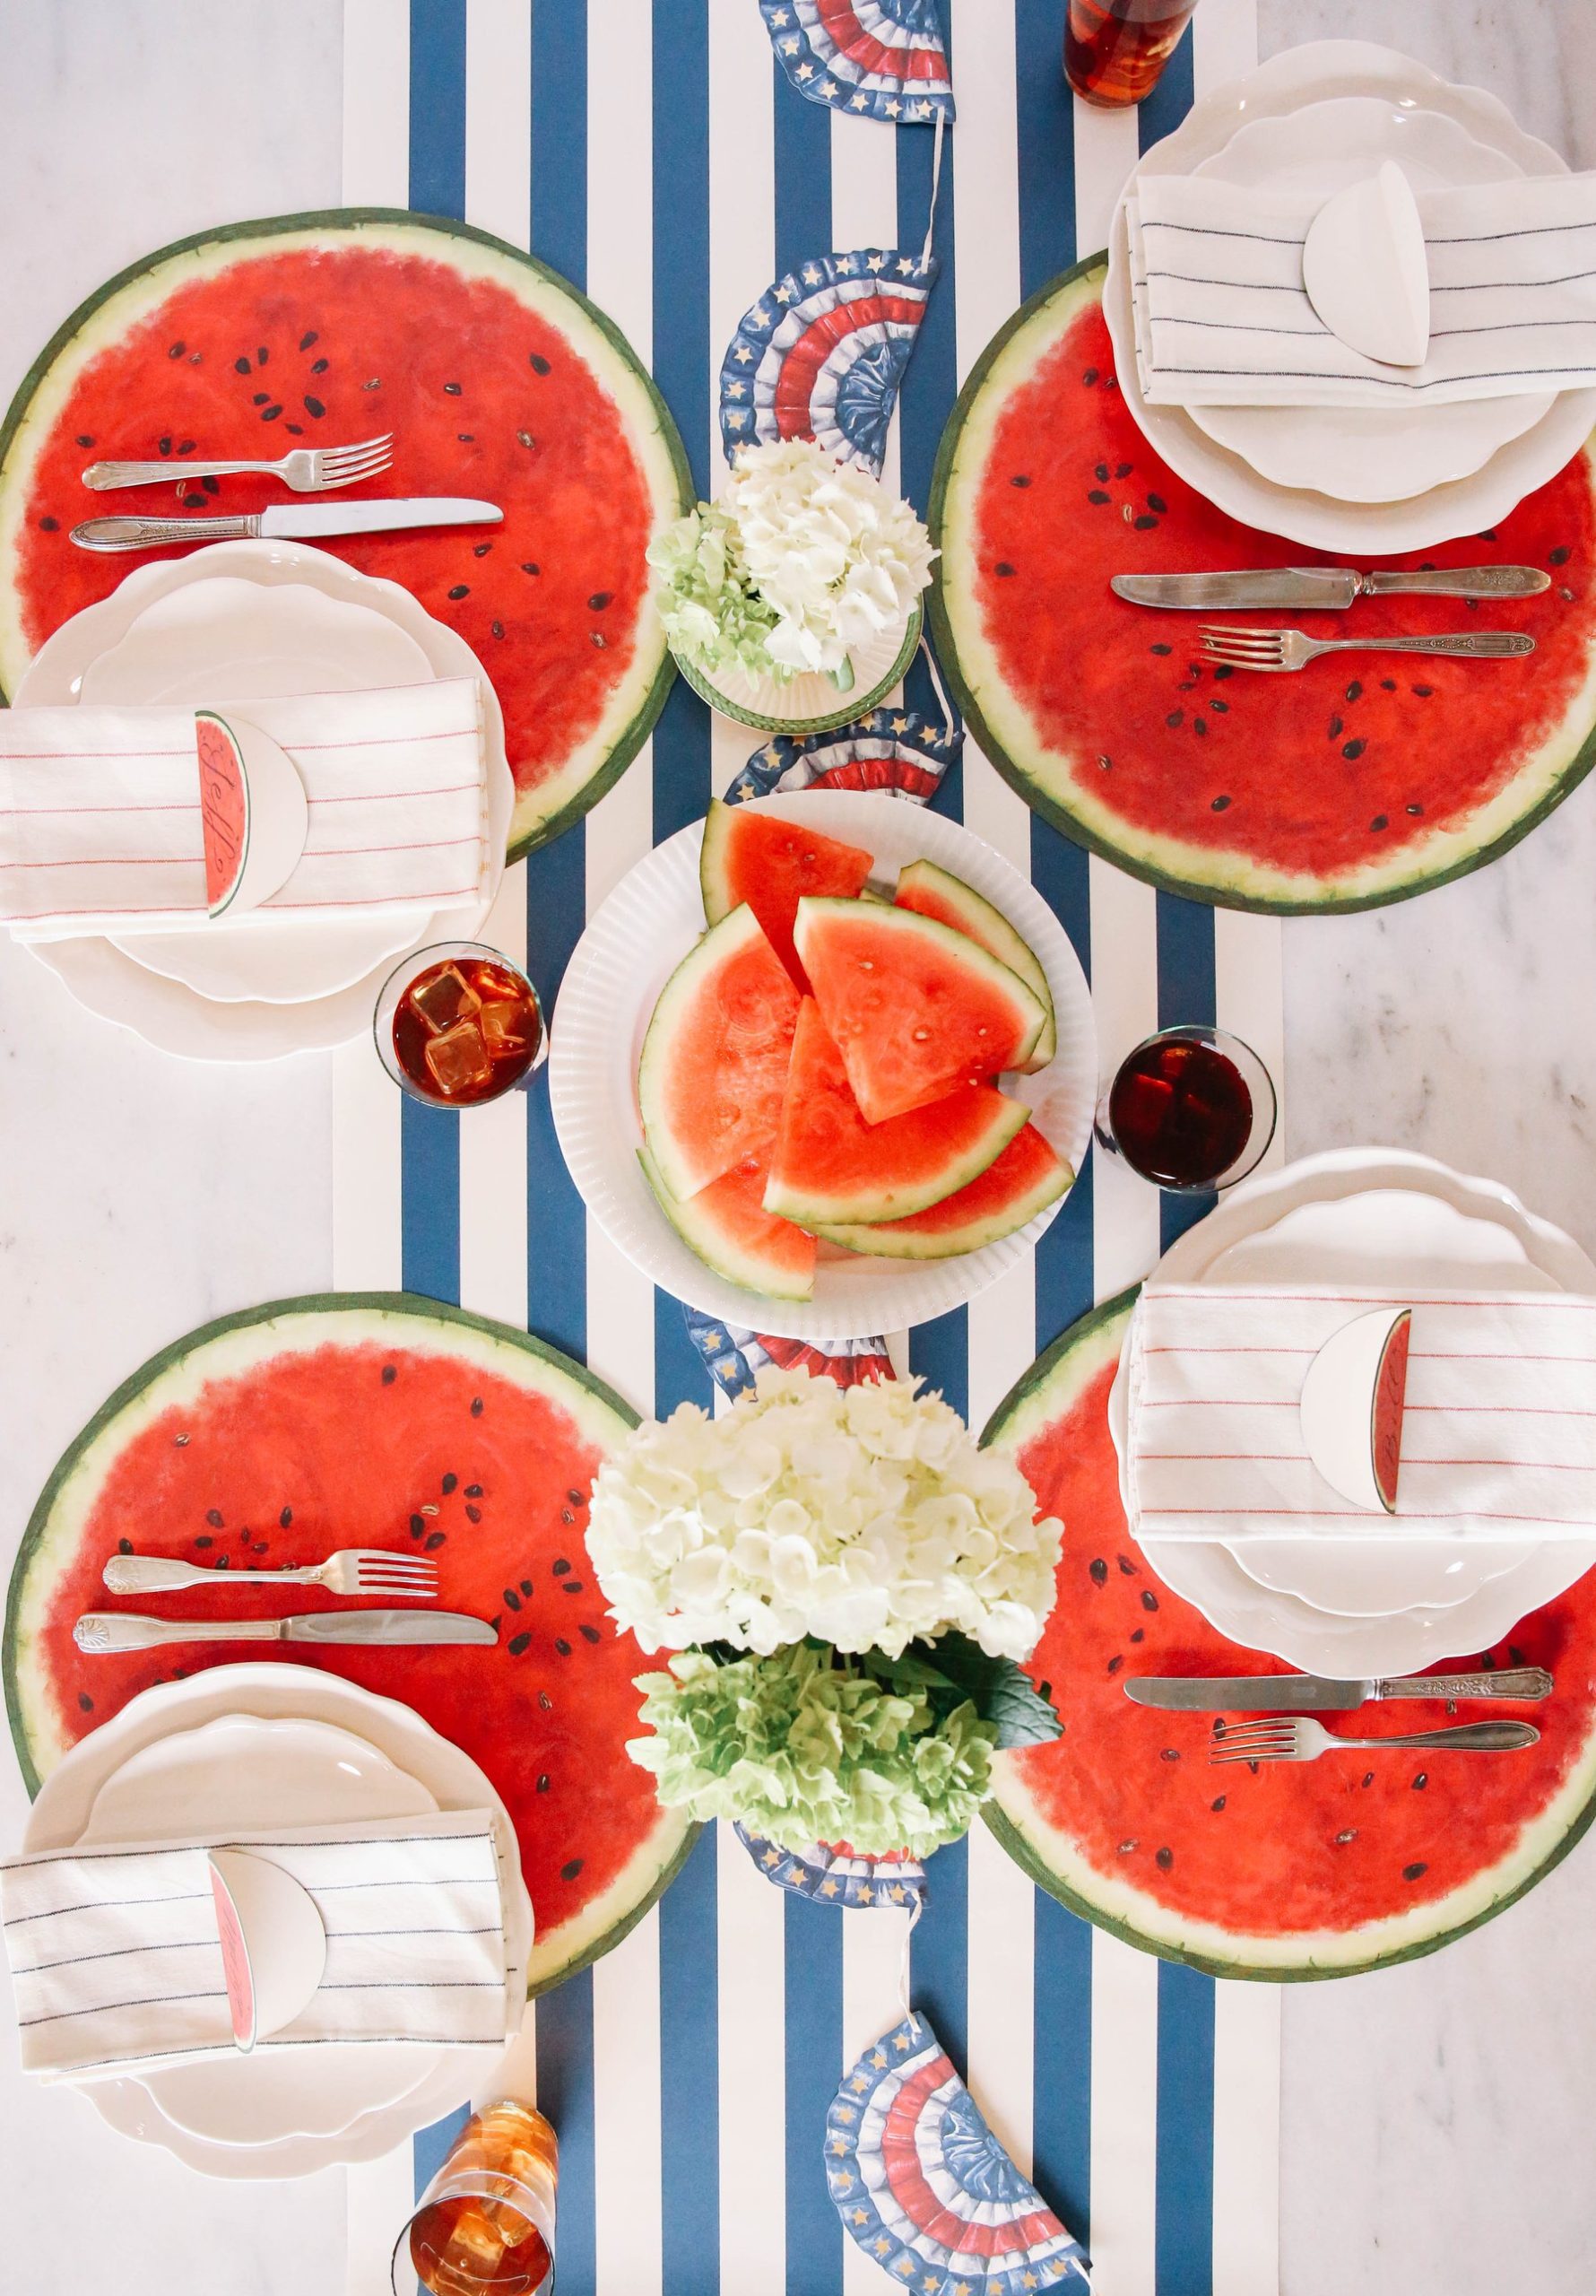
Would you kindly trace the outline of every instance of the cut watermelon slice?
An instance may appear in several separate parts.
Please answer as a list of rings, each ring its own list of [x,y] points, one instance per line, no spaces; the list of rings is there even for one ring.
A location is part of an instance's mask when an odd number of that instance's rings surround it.
[[[667,1192],[681,1205],[774,1137],[779,1126],[799,998],[790,978],[745,904],[706,933],[673,973],[658,1000],[645,1039],[638,1074],[638,1099],[646,1144]]]
[[[873,1126],[865,1123],[850,1087],[846,1067],[812,999],[804,999],[800,1009],[779,1136],[765,1198],[766,1209],[808,1227],[897,1219],[936,1204],[986,1170],[1028,1120],[1026,1108],[986,1085],[962,1085],[936,1103]]]
[[[1123,1692],[1125,1674],[1203,1675],[1278,1673],[1276,1660],[1236,1647],[1153,1577],[1126,1532],[1106,1408],[1135,1293],[1109,1301],[1062,1336],[1001,1405],[982,1439],[1011,1453],[1045,1512],[1066,1524],[1055,1605],[1027,1671],[1051,1688],[1066,1730],[1054,1743],[998,1755],[985,1817],[999,1839],[1054,1898],[1138,1947],[1228,1977],[1281,1980],[1332,1977],[1427,1953],[1510,1905],[1567,1853],[1596,1814],[1596,1572],[1517,1625],[1496,1662],[1554,1668],[1557,1695],[1530,1709],[1541,1741],[1505,1761],[1401,1759],[1210,1770],[1201,1758],[1205,1725],[1132,1702]]]
[[[617,1634],[585,1566],[585,1527],[592,1477],[636,1423],[632,1413],[589,1373],[527,1335],[417,1297],[396,1293],[287,1300],[227,1318],[182,1339],[132,1375],[67,1449],[34,1509],[12,1578],[3,1646],[6,1697],[18,1757],[31,1791],[76,1741],[149,1687],[224,1657],[219,1645],[85,1657],[72,1639],[77,1616],[108,1606],[100,1575],[108,1555],[121,1552],[252,1568],[310,1561],[341,1544],[429,1552],[440,1570],[440,1606],[493,1620],[498,1647],[405,1648],[263,1643],[260,1654],[330,1671],[410,1706],[482,1766],[514,1819],[537,1927],[528,1987],[542,1991],[609,1949],[640,1918],[685,1856],[694,1831],[661,1805],[625,1749],[639,1725],[635,1677],[646,1663],[632,1637]],[[162,1611],[190,1622],[217,1615],[217,1596],[202,1587],[161,1596]],[[247,1608],[272,1617],[308,1607],[304,1588],[254,1587]],[[147,1599],[109,1597],[110,1606],[143,1609]]]
[[[821,1225],[816,1232],[849,1251],[898,1258],[927,1260],[954,1257],[993,1242],[1019,1229],[1068,1190],[1075,1176],[1034,1125],[1028,1122],[983,1174],[928,1209],[889,1223]]]
[[[842,1053],[854,1096],[868,1122],[878,1124],[934,1101],[958,1085],[1019,1067],[1033,1052],[1045,1019],[1044,1007],[1020,978],[961,932],[905,909],[846,900],[805,898],[799,904],[794,940],[828,1032]]]
[[[1045,1009],[1045,1022],[1028,1057],[1020,1066],[1028,1073],[1042,1069],[1056,1054],[1055,1018],[1045,969],[1032,950],[1001,911],[968,885],[929,860],[923,859],[908,865],[900,872],[895,895],[896,905],[932,918],[969,936],[1015,973],[1029,987]]]
[[[764,813],[745,804],[730,806],[716,799],[708,807],[701,851],[700,877],[707,921],[716,924],[741,903],[747,902],[802,994],[810,988],[796,954],[793,935],[798,902],[801,897],[826,895],[854,898],[862,891],[874,858],[867,852],[806,828],[801,822]]]
[[[684,1204],[672,1198],[646,1151],[640,1152],[640,1163],[662,1210],[684,1242],[709,1268],[736,1286],[769,1297],[803,1301],[812,1298],[816,1254],[814,1237],[794,1224],[765,1210],[763,1201],[769,1173],[769,1143],[764,1151],[748,1155]]]

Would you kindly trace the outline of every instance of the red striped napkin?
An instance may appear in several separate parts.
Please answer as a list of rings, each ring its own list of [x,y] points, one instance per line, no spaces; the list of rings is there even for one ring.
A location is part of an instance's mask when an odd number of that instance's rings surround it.
[[[1559,1293],[1395,1293],[1357,1289],[1219,1288],[1148,1285],[1133,1318],[1128,1366],[1129,1483],[1136,1535],[1236,1543],[1253,1538],[1384,1534],[1390,1518],[1353,1508],[1320,1476],[1305,1450],[1298,1407],[1303,1382],[1319,1348],[1346,1323],[1381,1306],[1410,1306],[1412,1316],[1396,1515],[1389,1528],[1403,1536],[1596,1540],[1596,1300]]]
[[[214,926],[207,914],[194,715],[192,708],[32,708],[0,713],[0,920],[20,938],[58,938]],[[488,859],[485,765],[479,682],[469,677],[374,691],[229,702],[228,710],[267,734],[291,758],[306,787],[309,824],[304,853],[285,883],[254,915],[282,916],[427,912],[446,900],[467,899],[482,884]]]

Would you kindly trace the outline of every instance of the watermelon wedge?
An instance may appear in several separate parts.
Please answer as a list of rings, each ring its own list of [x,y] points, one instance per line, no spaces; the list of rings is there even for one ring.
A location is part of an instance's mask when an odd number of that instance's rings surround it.
[[[243,476],[183,485],[184,459],[207,452],[250,458],[393,433],[396,463],[367,493],[488,498],[504,510],[503,525],[337,537],[328,546],[360,571],[396,581],[464,639],[481,659],[501,703],[516,792],[511,854],[555,836],[617,779],[656,718],[674,674],[649,591],[646,545],[693,498],[685,456],[664,401],[618,329],[566,281],[524,253],[469,226],[395,210],[351,209],[237,224],[158,249],[108,282],[67,318],[20,387],[0,435],[0,683],[12,695],[31,656],[62,622],[109,593],[142,559],[76,550],[68,539],[84,465],[100,457],[168,460],[182,497],[134,507],[256,512],[281,499],[277,481]]]
[[[1486,864],[1524,836],[1596,763],[1596,461],[1589,447],[1491,531],[1390,560],[1392,568],[1522,562],[1549,572],[1546,592],[1512,603],[1511,625],[1534,637],[1536,652],[1479,674],[1470,661],[1359,660],[1347,675],[1231,676],[1200,659],[1193,614],[1149,612],[1109,595],[1113,573],[1269,567],[1328,561],[1300,544],[1244,527],[1208,503],[1158,460],[1123,404],[1100,306],[1105,262],[1098,255],[1049,283],[1003,326],[971,370],[939,447],[929,519],[939,550],[930,607],[937,653],[984,752],[1036,810],[1072,838],[1154,883],[1207,902],[1249,909],[1312,912],[1359,909],[1408,897]],[[1359,601],[1357,632],[1376,639],[1413,630],[1410,603],[1398,596]],[[1337,616],[1258,615],[1330,638],[1346,631]]]
[[[732,1283],[766,1296],[804,1301],[812,1297],[816,1258],[815,1238],[792,1223],[766,1211],[763,1200],[769,1175],[769,1143],[763,1152],[751,1152],[684,1204],[672,1198],[646,1150],[638,1159],[660,1206],[678,1233],[704,1263]]]
[[[408,1294],[350,1294],[281,1301],[223,1318],[182,1339],[133,1373],[66,1450],[36,1506],[13,1568],[1,1655],[15,1751],[31,1791],[76,1741],[143,1690],[226,1657],[214,1644],[86,1657],[73,1644],[73,1622],[87,1609],[149,1607],[149,1597],[108,1597],[99,1574],[117,1551],[265,1569],[318,1559],[342,1544],[429,1552],[439,1566],[440,1605],[495,1621],[498,1647],[392,1648],[250,1643],[247,1651],[327,1669],[409,1705],[481,1764],[515,1820],[537,1929],[528,1985],[542,1991],[607,1950],[638,1920],[685,1856],[693,1830],[657,1805],[651,1783],[625,1752],[639,1724],[634,1678],[646,1662],[632,1639],[617,1635],[587,1572],[583,1534],[595,1469],[637,1422],[629,1408],[587,1372],[527,1335]],[[253,1587],[247,1611],[272,1615],[326,1605],[314,1590]],[[217,1596],[200,1588],[160,1596],[161,1611],[178,1619],[216,1615]]]
[[[805,898],[799,903],[794,941],[828,1031],[843,1055],[849,1082],[866,1120],[876,1125],[935,1100],[958,1085],[1019,1067],[1033,1052],[1045,1019],[1044,1007],[1024,981],[964,934],[905,909],[842,900]]]
[[[863,850],[806,828],[803,822],[767,813],[747,804],[731,806],[714,799],[708,807],[701,851],[700,877],[707,921],[715,924],[746,901],[802,994],[808,993],[809,984],[797,957],[793,936],[798,901],[806,895],[858,896],[863,887],[874,857]]]
[[[1068,1191],[1074,1176],[1034,1124],[1028,1122],[982,1174],[928,1209],[891,1222],[871,1224],[821,1224],[815,1231],[826,1239],[853,1252],[904,1259],[939,1259],[979,1248],[1015,1231]]]
[[[1034,952],[1002,912],[975,890],[930,860],[923,859],[906,865],[899,874],[895,894],[896,905],[934,919],[975,940],[1024,981],[1044,1007],[1045,1022],[1030,1054],[1020,1066],[1028,1073],[1042,1069],[1056,1055],[1056,1023],[1045,972]]]
[[[195,710],[195,732],[207,909],[213,919],[230,908],[242,881],[249,847],[250,811],[247,778],[236,736],[225,720],[213,711]]]
[[[799,998],[750,909],[744,904],[706,933],[673,973],[658,1000],[643,1044],[638,1077],[639,1106],[646,1146],[667,1192],[681,1205],[772,1140],[779,1126]]]
[[[934,1104],[874,1126],[865,1123],[851,1089],[845,1064],[811,998],[800,1007],[780,1130],[764,1200],[767,1210],[808,1227],[897,1218],[924,1209],[962,1187],[991,1164],[1027,1121],[1027,1109],[986,1085],[963,1085]]]
[[[1503,1910],[1565,1857],[1596,1815],[1596,1572],[1516,1626],[1510,1650],[1458,1653],[1459,1665],[1536,1664],[1556,1672],[1556,1696],[1518,1712],[1541,1730],[1540,1743],[1507,1759],[1394,1754],[1214,1770],[1204,1760],[1210,1719],[1160,1712],[1126,1699],[1122,1682],[1131,1673],[1208,1675],[1279,1672],[1277,1661],[1232,1644],[1154,1577],[1126,1533],[1106,1408],[1135,1292],[1110,1300],[1064,1334],[1000,1405],[982,1439],[1012,1454],[1045,1511],[1066,1524],[1056,1604],[1028,1671],[1050,1685],[1065,1727],[1059,1741],[997,1756],[986,1822],[1029,1874],[1063,1903],[1138,1947],[1228,1977],[1278,1980],[1334,1977],[1426,1954]],[[1403,1726],[1369,1719],[1368,1735]]]

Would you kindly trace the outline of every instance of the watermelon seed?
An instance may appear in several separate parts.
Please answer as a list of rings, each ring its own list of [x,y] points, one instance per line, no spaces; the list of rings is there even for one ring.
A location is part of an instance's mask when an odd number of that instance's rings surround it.
[[[1402,1870],[1402,1877],[1405,1881],[1413,1882],[1422,1877],[1427,1870],[1427,1865],[1423,1862],[1417,1862],[1404,1866]]]
[[[191,1439],[188,1434],[181,1433],[174,1437],[174,1446],[179,1448],[186,1447]]]
[[[1154,512],[1162,515],[1167,512],[1167,505],[1164,499],[1157,493],[1149,492],[1146,498],[1149,509]]]
[[[507,1587],[503,1591],[503,1598],[507,1606],[511,1610],[519,1611],[521,1607],[521,1599],[518,1594],[514,1588]]]
[[[229,1567],[230,1558],[225,1552],[217,1558],[215,1567],[219,1570],[224,1570]]]
[[[169,346],[168,358],[176,359],[184,355],[186,349],[185,342],[179,341]]]
[[[253,395],[251,403],[258,407],[269,404],[270,395],[265,392],[259,392]]]
[[[1554,566],[1560,566],[1566,563],[1571,554],[1569,546],[1560,545],[1552,549],[1548,553],[1548,563]]]
[[[1087,498],[1089,502],[1098,505],[1107,504],[1111,498],[1107,492],[1100,489],[1093,489],[1089,491]]]
[[[453,587],[448,590],[447,596],[452,600],[457,600],[464,597],[469,595],[469,586],[463,584],[459,584]]]
[[[1217,812],[1221,812],[1228,808],[1232,801],[1228,795],[1220,795],[1210,802],[1210,810]]]
[[[435,1552],[446,1541],[447,1534],[441,1530],[433,1530],[423,1542],[424,1552]]]
[[[603,612],[612,602],[612,593],[605,591],[599,591],[589,596],[587,603],[590,610],[597,612]]]
[[[367,391],[374,390],[381,387],[381,379],[373,378],[369,379],[361,386],[362,390]]]
[[[1096,384],[1098,379],[1098,370],[1094,367],[1090,367],[1084,371],[1081,378],[1084,385],[1089,387]]]
[[[1170,644],[1163,642],[1155,642],[1149,648],[1149,651],[1156,656],[1162,657],[1167,657],[1172,654],[1174,649]]]
[[[551,361],[541,354],[533,352],[529,354],[529,362],[534,371],[541,375],[547,375],[551,370]]]
[[[1120,1842],[1118,1846],[1119,1854],[1125,1855],[1134,1852],[1139,1847],[1139,1842],[1137,1839],[1132,1838]]]
[[[1156,1613],[1159,1607],[1157,1596],[1150,1589],[1143,1589],[1140,1597],[1142,1607],[1149,1613]]]
[[[1181,1758],[1179,1750],[1171,1748],[1165,1748],[1160,1754],[1160,1760],[1167,1762],[1178,1761]]]
[[[1524,1652],[1519,1648],[1509,1643],[1507,1647],[1507,1653],[1510,1663],[1514,1665],[1522,1665],[1526,1663]]]
[[[1181,681],[1177,688],[1178,691],[1190,691],[1200,683],[1200,674],[1195,674],[1195,665],[1193,666],[1194,674]]]
[[[502,1613],[494,1615],[489,1622],[493,1632],[497,1635],[502,1623]]]
[[[473,555],[479,558],[482,557],[489,553],[492,546],[490,543],[484,542],[473,546]]]
[[[268,363],[269,352],[266,347],[263,346],[256,349],[256,362],[257,366],[262,367]]]
[[[1222,664],[1215,666],[1213,674],[1216,681],[1226,679],[1234,674],[1234,665],[1227,664]]]
[[[473,1399],[470,1408],[473,1416],[481,1416],[484,1409],[483,1399],[479,1396]]]
[[[1032,483],[1030,476],[1026,474],[1017,474],[1011,477],[1010,483],[1014,487],[1021,489],[1028,488]]]
[[[1410,1785],[1410,1790],[1422,1791],[1427,1787],[1427,1774],[1422,1771],[1415,1775]]]
[[[1145,1640],[1145,1629],[1138,1628],[1133,1630],[1129,1639],[1132,1644],[1139,1644]]]
[[[525,1654],[531,1643],[532,1638],[530,1631],[524,1631],[511,1638],[507,1647],[510,1655],[517,1657]]]
[[[1166,716],[1166,725],[1171,728],[1178,727],[1184,721],[1184,711],[1178,709]]]
[[[537,576],[541,570],[537,563],[533,561],[523,561],[521,565],[521,570],[532,576]]]
[[[189,363],[197,364],[202,363],[203,354],[197,352],[189,354]]]
[[[480,1524],[481,1520],[481,1513],[480,1509],[473,1505],[467,1504],[464,1510],[468,1521],[474,1525]]]
[[[276,403],[263,410],[260,420],[264,422],[274,421],[283,412],[282,403]]]
[[[456,433],[457,443],[474,443],[474,434],[465,433]]]
[[[571,1489],[567,1492],[566,1497],[572,1506],[578,1507],[584,1502],[585,1494],[577,1490]]]
[[[1380,682],[1383,690],[1394,692],[1397,689],[1397,682],[1391,678],[1383,678]]]
[[[314,361],[309,370],[313,375],[318,375],[327,371],[330,363],[327,359],[324,357]]]
[[[201,486],[206,493],[213,495],[220,491],[220,480],[213,475],[206,475],[201,479]]]
[[[1421,684],[1413,684],[1410,690],[1413,694],[1419,698],[1429,698],[1433,695],[1434,690],[1431,686]]]
[[[576,1518],[570,1508],[562,1508],[560,1511],[560,1518],[562,1523],[568,1526],[574,1525]],[[577,1494],[568,1494],[576,1500]]]
[[[196,443],[193,439],[179,441],[176,451],[179,457],[186,456],[195,451]]]
[[[235,360],[234,364],[236,372],[244,375],[251,373],[251,364],[247,357],[240,356]]]
[[[556,1637],[554,1648],[563,1657],[571,1655],[571,1645],[562,1638]]]
[[[132,1542],[125,1537],[118,1539],[118,1552],[124,1554],[129,1554],[133,1552],[134,1549]]]
[[[196,491],[186,491],[179,498],[184,506],[192,508],[204,507],[207,498],[203,492]]]
[[[1108,1663],[1106,1671],[1110,1677],[1115,1674],[1123,1665],[1123,1659],[1122,1655],[1115,1655]]]
[[[1122,1575],[1132,1577],[1139,1575],[1139,1567],[1123,1553],[1119,1553],[1116,1558],[1117,1563]]]
[[[549,1791],[551,1782],[548,1773],[539,1774],[535,1783],[535,1791],[541,1794]]]
[[[1565,601],[1572,603],[1574,599],[1575,594],[1572,588],[1566,585],[1558,585],[1557,589],[1557,596]]]
[[[442,1479],[440,1487],[444,1495],[449,1495],[457,1486],[457,1477],[452,1473],[447,1473]]]
[[[474,1499],[481,1498],[483,1494],[483,1486],[479,1483],[473,1483],[465,1487],[464,1496],[468,1499]]]
[[[207,1510],[205,1520],[213,1528],[223,1528],[224,1518],[221,1511],[213,1508]]]
[[[79,1692],[78,1700],[81,1709],[85,1712],[92,1711],[93,1707],[93,1701],[91,1696],[84,1692]]]
[[[396,1365],[389,1364],[384,1366],[381,1376],[383,1385],[392,1385],[397,1378]]]
[[[1366,747],[1366,742],[1362,736],[1344,744],[1341,752],[1342,756],[1349,761],[1354,761],[1362,754]]]
[[[1361,1782],[1364,1788],[1366,1788],[1374,1783],[1375,1773],[1371,1771],[1365,1774]]]
[[[324,403],[313,396],[307,395],[303,399],[302,403],[306,412],[311,415],[313,419],[320,419],[325,414],[325,408]]]
[[[1167,1872],[1173,1866],[1173,1851],[1167,1847],[1162,1847],[1156,1852],[1155,1862],[1161,1870]]]
[[[1338,714],[1332,714],[1328,723],[1327,738],[1333,740],[1337,738],[1344,729],[1344,719]]]
[[[1130,474],[1133,466],[1129,462],[1117,464],[1115,468],[1115,475],[1116,479],[1122,480]]]
[[[1250,1761],[1247,1764],[1250,1773],[1256,1778],[1260,1773],[1261,1764],[1255,1761]]]
[[[302,352],[313,346],[318,338],[317,332],[314,329],[306,333],[299,341],[299,348]]]
[[[1144,513],[1134,517],[1132,523],[1136,530],[1150,530],[1156,528],[1158,522],[1158,518],[1149,513]]]
[[[1112,759],[1106,753],[1097,753],[1097,763],[1101,770],[1107,771],[1112,770]]]
[[[280,1527],[286,1528],[291,1525],[292,1519],[292,1510],[291,1507],[285,1506],[280,1511],[279,1520]]]
[[[520,1582],[520,1589],[523,1596],[530,1597],[533,1593],[533,1583],[530,1578],[525,1578]]]
[[[456,396],[462,395],[462,386],[457,382],[452,382],[444,384],[443,389],[447,395]]]
[[[80,448],[91,448],[95,442],[92,434],[78,434],[75,442]]]
[[[1215,697],[1210,699],[1209,706],[1211,712],[1220,714],[1227,714],[1230,705],[1221,698]]]
[[[555,1560],[551,1567],[553,1575],[557,1577],[563,1577],[570,1572],[572,1566],[568,1559],[561,1557]]]
[[[568,1595],[578,1595],[585,1591],[584,1582],[574,1578],[562,1582],[561,1591]]]
[[[505,628],[501,621],[495,619],[490,625],[491,635],[496,639],[502,639],[505,635]]]
[[[1223,1811],[1226,1806],[1227,1796],[1221,1795],[1210,1802],[1210,1810],[1216,1813]]]
[[[424,1518],[419,1513],[412,1513],[408,1523],[412,1536],[421,1536],[427,1528]]]
[[[1201,736],[1206,735],[1207,727],[1206,720],[1199,715],[1193,719],[1193,729],[1195,735]]]
[[[590,1643],[595,1645],[599,1643],[601,1636],[598,1629],[587,1623],[583,1623],[579,1629],[580,1633]]]
[[[1346,687],[1346,698],[1349,702],[1355,701],[1362,695],[1363,688],[1361,682],[1355,679]]]
[[[518,430],[516,433],[517,441],[525,448],[530,449],[535,448],[535,440],[533,435],[524,430]]]
[[[1374,817],[1370,823],[1371,832],[1382,832],[1389,826],[1388,816],[1381,814]]]
[[[538,1694],[538,1703],[541,1710],[548,1711],[552,1709],[552,1700],[546,1691],[540,1691]]]
[[[1357,1839],[1357,1829],[1348,1829],[1338,1833],[1334,1839],[1337,1846],[1345,1846]]]
[[[40,530],[52,533],[59,530],[59,521],[52,516],[44,516],[38,521]]]
[[[561,1878],[568,1882],[574,1882],[583,1869],[584,1860],[579,1857],[569,1861],[560,1867]]]

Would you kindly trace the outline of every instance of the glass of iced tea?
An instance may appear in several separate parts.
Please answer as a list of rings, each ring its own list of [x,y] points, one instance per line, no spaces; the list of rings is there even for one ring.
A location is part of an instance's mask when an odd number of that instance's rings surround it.
[[[553,2289],[558,2154],[557,2136],[550,2123],[531,2106],[507,2100],[473,2113],[397,2237],[390,2275],[395,2296],[414,2296],[415,2279],[435,2296],[543,2296]]]
[[[1064,49],[1064,71],[1071,89],[1084,100],[1105,108],[1122,108],[1138,103],[1153,89],[1195,8],[1198,0],[1068,0]]]
[[[1095,1131],[1098,1144],[1150,1182],[1176,1193],[1230,1187],[1255,1170],[1273,1138],[1279,1111],[1274,1086],[1260,1057],[1244,1041],[1217,1028],[1181,1025],[1145,1038],[1123,1061],[1097,1110]]]
[[[385,984],[374,1014],[375,1044],[387,1074],[409,1095],[431,1106],[458,1108],[483,1104],[525,1083],[547,1057],[546,1031],[537,993],[524,970],[505,954],[480,943],[445,943],[410,953]]]

